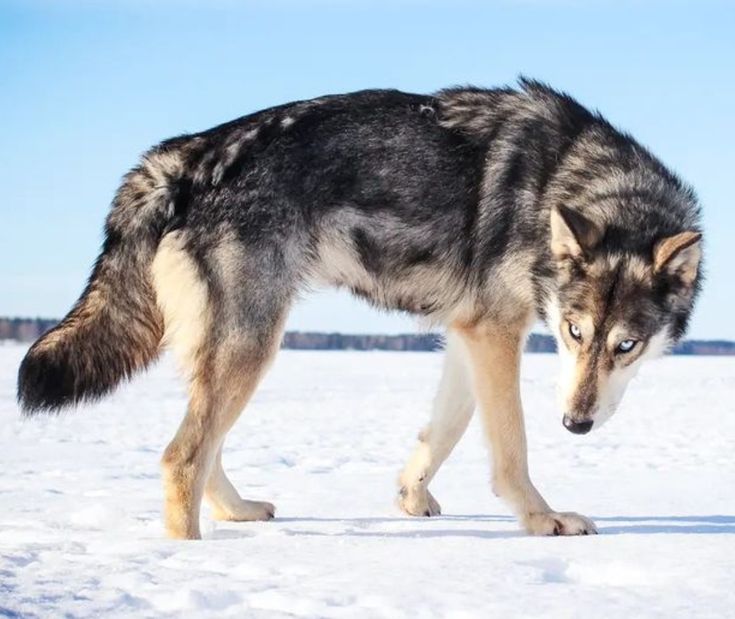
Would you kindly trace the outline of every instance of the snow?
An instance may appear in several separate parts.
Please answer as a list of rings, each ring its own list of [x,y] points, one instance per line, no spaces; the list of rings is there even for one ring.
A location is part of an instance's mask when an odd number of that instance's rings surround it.
[[[735,565],[735,364],[728,358],[667,358],[647,365],[629,389],[619,413],[601,431],[577,437],[563,429],[553,394],[557,360],[551,355],[526,355],[523,381],[532,477],[555,509],[579,511],[596,519],[601,535],[576,538],[532,538],[521,533],[505,505],[490,494],[487,457],[477,419],[431,487],[446,515],[428,520],[403,517],[394,506],[395,480],[427,415],[440,367],[440,354],[423,353],[284,352],[226,442],[225,467],[243,496],[276,503],[277,519],[266,523],[213,523],[204,509],[202,542],[165,540],[160,517],[159,459],[185,408],[183,388],[169,359],[101,403],[58,418],[20,419],[14,400],[15,373],[25,348],[0,345],[0,616],[45,617],[451,617],[732,617],[735,601],[732,583]]]

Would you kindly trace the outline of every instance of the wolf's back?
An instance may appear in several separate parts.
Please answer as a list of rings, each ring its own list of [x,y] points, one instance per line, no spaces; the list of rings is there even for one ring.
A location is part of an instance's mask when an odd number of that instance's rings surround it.
[[[86,288],[73,308],[57,326],[42,336],[29,350],[20,366],[18,380],[18,401],[26,415],[42,411],[57,411],[63,407],[98,398],[109,392],[120,382],[146,366],[157,357],[164,326],[150,278],[150,267],[162,235],[177,208],[177,190],[183,167],[181,158],[175,150],[164,145],[152,150],[143,157],[141,164],[127,174],[115,197],[105,228],[106,236],[102,252],[96,262]]]

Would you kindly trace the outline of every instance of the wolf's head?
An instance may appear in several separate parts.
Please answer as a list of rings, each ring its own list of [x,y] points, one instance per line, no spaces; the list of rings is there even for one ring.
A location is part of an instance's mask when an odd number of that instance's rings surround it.
[[[697,289],[701,253],[699,232],[685,231],[655,239],[638,246],[621,237],[621,231],[605,229],[575,211],[565,207],[558,207],[551,210],[551,251],[555,269],[556,285],[547,309],[547,320],[557,340],[562,363],[560,394],[566,428],[575,433],[587,433],[593,426],[598,427],[615,412],[627,385],[644,359],[661,355],[683,335]]]

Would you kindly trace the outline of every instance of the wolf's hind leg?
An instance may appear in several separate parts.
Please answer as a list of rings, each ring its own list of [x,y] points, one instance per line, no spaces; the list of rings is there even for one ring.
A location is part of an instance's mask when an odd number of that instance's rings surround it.
[[[165,522],[168,533],[172,538],[189,539],[200,539],[199,520],[200,506],[207,482],[214,472],[214,482],[209,487],[220,500],[215,506],[223,508],[236,507],[239,511],[230,516],[242,515],[246,504],[242,501],[224,476],[217,461],[217,456],[225,435],[234,423],[255,389],[277,348],[280,332],[273,334],[266,345],[246,338],[229,338],[202,354],[203,358],[197,365],[192,378],[190,402],[187,413],[175,437],[165,451],[163,459],[165,494]],[[272,506],[263,505],[258,515],[264,520],[273,513]],[[250,516],[259,510],[253,509]]]
[[[449,455],[465,431],[473,413],[474,402],[467,369],[463,357],[462,344],[451,333],[447,339],[447,345],[442,375],[438,391],[434,401],[430,424],[419,435],[419,442],[399,478],[399,488],[398,505],[406,514],[417,516],[434,516],[440,514],[441,510],[439,504],[428,490],[428,485],[441,465]]]
[[[220,447],[215,458],[212,470],[205,486],[205,497],[212,507],[212,515],[215,520],[236,521],[245,521],[268,520],[274,517],[275,508],[271,503],[247,500],[241,497],[226,475],[222,466],[222,448]]]
[[[195,539],[200,537],[199,522],[200,504],[205,493],[215,506],[215,515],[232,519],[264,519],[273,516],[272,505],[247,502],[241,499],[224,474],[219,455],[225,436],[252,395],[278,349],[293,287],[289,270],[273,268],[283,264],[261,247],[257,252],[227,235],[196,260],[188,250],[191,239],[186,232],[174,231],[163,238],[152,266],[152,277],[158,303],[164,315],[166,343],[171,346],[190,381],[188,409],[175,437],[166,449],[162,460],[165,494],[165,524],[170,537]]]

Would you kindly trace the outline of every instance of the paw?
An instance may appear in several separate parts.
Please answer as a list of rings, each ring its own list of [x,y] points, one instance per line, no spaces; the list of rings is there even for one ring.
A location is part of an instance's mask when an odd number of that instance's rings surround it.
[[[441,514],[441,506],[427,489],[410,489],[404,486],[400,489],[397,502],[400,509],[405,513],[412,516],[421,516],[426,517],[437,516]]]
[[[239,504],[228,506],[228,509],[214,508],[212,512],[212,516],[215,520],[226,521],[265,521],[273,519],[275,514],[275,506],[267,502],[252,501],[243,499]]]
[[[592,520],[573,512],[565,512],[561,513],[553,512],[541,512],[527,515],[523,520],[523,525],[528,532],[533,535],[546,536],[555,536],[562,535],[566,536],[575,535],[583,535],[596,534],[597,530]]]

